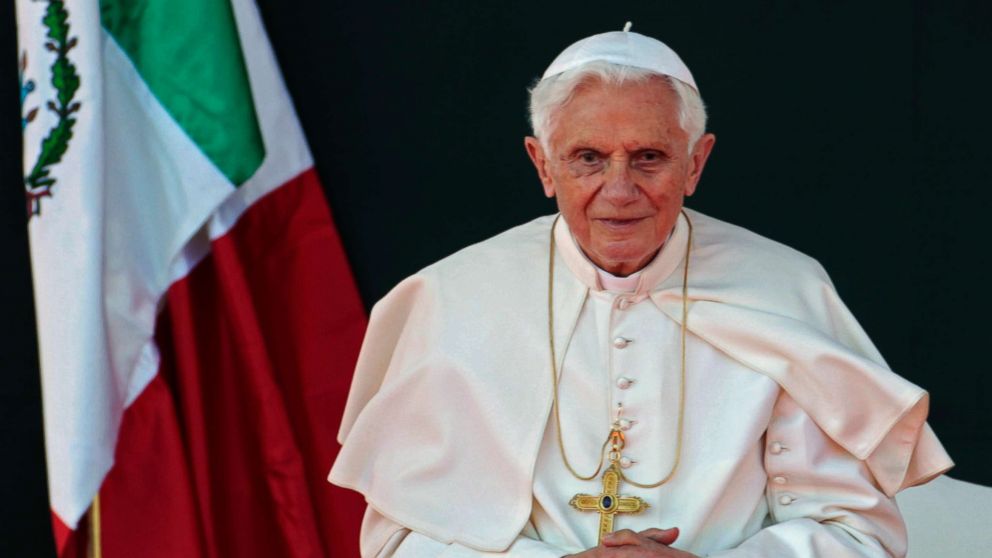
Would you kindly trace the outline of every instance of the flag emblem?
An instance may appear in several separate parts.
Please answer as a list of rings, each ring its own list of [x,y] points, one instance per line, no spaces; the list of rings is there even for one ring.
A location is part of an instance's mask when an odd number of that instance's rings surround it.
[[[52,195],[52,188],[56,183],[56,178],[51,173],[52,167],[61,161],[69,146],[76,119],[72,116],[81,108],[81,103],[74,99],[81,82],[76,68],[69,57],[69,52],[77,45],[78,39],[70,36],[69,14],[61,0],[50,0],[41,22],[46,29],[45,49],[55,57],[49,68],[51,83],[55,93],[54,98],[47,100],[46,106],[57,118],[42,141],[37,158],[25,178],[28,217],[40,216],[42,199]],[[22,82],[21,87],[21,100],[23,104],[28,94],[34,90],[34,80],[23,81],[23,73],[27,70],[27,57],[25,53],[21,63]],[[35,119],[38,109],[33,107],[22,120],[22,128]]]

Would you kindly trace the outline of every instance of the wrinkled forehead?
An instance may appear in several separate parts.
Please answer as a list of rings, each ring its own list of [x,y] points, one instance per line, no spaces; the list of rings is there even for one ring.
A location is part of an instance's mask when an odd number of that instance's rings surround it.
[[[566,149],[576,144],[586,144],[590,147],[610,145],[614,148],[623,146],[629,150],[635,150],[650,146],[654,148],[676,146],[687,141],[688,137],[680,122],[678,96],[662,76],[655,76],[642,81],[617,84],[604,82],[592,75],[575,89],[574,95],[552,115],[550,142],[558,149]]]

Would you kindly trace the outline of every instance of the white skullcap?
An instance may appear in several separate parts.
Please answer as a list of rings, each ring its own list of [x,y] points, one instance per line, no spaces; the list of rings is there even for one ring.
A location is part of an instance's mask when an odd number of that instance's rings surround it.
[[[621,65],[645,69],[675,78],[699,91],[690,71],[677,54],[669,47],[656,39],[630,31],[629,21],[623,31],[610,32],[594,35],[575,42],[560,53],[543,74],[542,79],[562,73],[592,61],[604,61]]]

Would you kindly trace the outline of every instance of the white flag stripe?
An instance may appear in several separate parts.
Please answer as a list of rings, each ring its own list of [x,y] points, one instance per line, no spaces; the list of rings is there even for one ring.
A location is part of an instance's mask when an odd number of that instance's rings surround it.
[[[103,200],[98,188],[103,181],[104,145],[94,140],[102,117],[102,83],[86,78],[74,97],[82,109],[72,115],[76,121],[68,151],[50,173],[57,179],[52,198],[42,198],[41,218],[35,217],[29,223],[33,280],[38,331],[50,500],[61,505],[60,515],[69,512],[77,491],[92,493],[97,471],[106,470],[110,464],[107,454],[93,450],[113,442],[117,429],[104,418],[124,399],[109,373],[92,378],[85,371],[110,370],[109,340],[103,326],[102,278],[97,267],[103,256],[102,233]],[[37,118],[24,129],[24,171],[29,173],[39,156],[41,143],[59,119],[46,105],[58,95],[51,83],[51,66],[56,56],[44,46],[49,40],[42,22],[47,4],[21,1],[17,7],[19,49],[28,60],[23,79],[34,83],[34,90],[25,100],[26,107],[39,107]],[[68,55],[81,75],[98,71],[101,45],[98,4],[94,3],[71,5],[70,37],[82,37]],[[97,418],[92,425],[62,419],[60,413],[75,415],[88,413]]]
[[[85,128],[81,121],[69,152],[84,142],[101,141],[105,159],[86,164],[103,167],[103,180],[97,184],[75,179],[76,167],[68,160],[56,168],[60,184],[39,218],[32,219],[32,247],[40,251],[34,267],[40,302],[55,292],[68,290],[88,305],[63,307],[53,314],[48,308],[39,308],[42,352],[48,358],[42,367],[45,421],[67,435],[47,436],[49,479],[53,508],[65,521],[73,523],[84,513],[113,462],[117,431],[125,405],[153,378],[158,364],[140,356],[153,337],[159,299],[170,283],[169,266],[186,242],[234,188],[157,102],[123,51],[104,31],[96,39],[103,44],[102,73],[87,73],[84,59],[77,62],[84,85],[102,75],[102,121]],[[92,246],[86,263],[68,269],[48,257],[68,237],[76,234],[76,218],[61,215],[70,202],[62,196],[73,189],[103,201],[93,220]],[[80,356],[105,354],[103,363],[86,366]],[[79,289],[73,284],[83,277],[95,278],[89,288]],[[61,339],[83,339],[79,346],[68,351]],[[88,337],[102,331],[104,343]],[[42,238],[56,233],[58,238]]]

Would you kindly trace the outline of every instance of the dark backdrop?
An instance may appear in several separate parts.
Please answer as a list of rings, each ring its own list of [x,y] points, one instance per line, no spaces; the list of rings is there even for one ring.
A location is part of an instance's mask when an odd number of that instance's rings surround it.
[[[630,18],[635,30],[661,38],[681,54],[700,85],[718,141],[692,207],[759,232],[818,258],[830,272],[841,294],[896,371],[932,391],[932,425],[958,464],[955,477],[992,485],[992,420],[984,410],[992,401],[985,342],[992,305],[986,293],[990,255],[987,245],[992,174],[985,159],[992,150],[989,63],[992,58],[992,3],[959,1],[865,2],[835,0],[698,3],[501,2],[361,3],[261,0],[260,6],[309,140],[366,304],[370,306],[403,277],[458,248],[555,209],[544,197],[522,148],[527,86],[564,46],[585,35],[619,28]],[[50,552],[34,331],[20,174],[14,30],[11,3],[0,3],[0,49],[5,87],[0,88],[0,170],[6,193],[0,198],[5,261],[0,295],[6,315],[0,346],[0,424],[4,487],[3,542],[19,556],[43,556]]]

